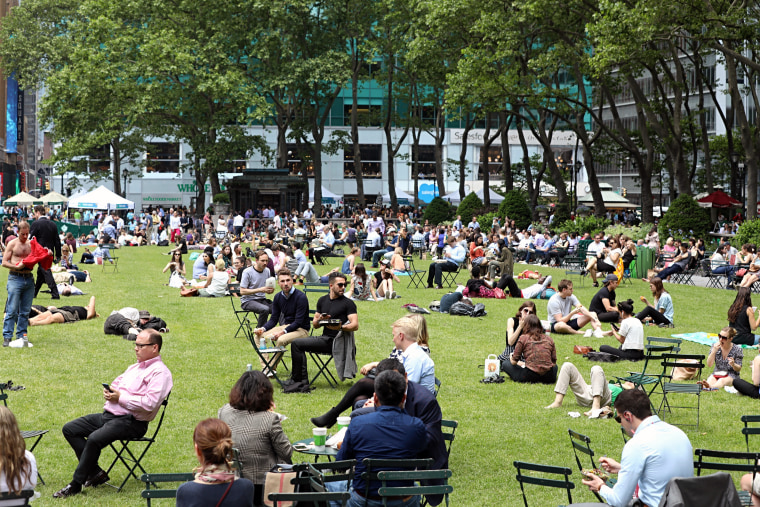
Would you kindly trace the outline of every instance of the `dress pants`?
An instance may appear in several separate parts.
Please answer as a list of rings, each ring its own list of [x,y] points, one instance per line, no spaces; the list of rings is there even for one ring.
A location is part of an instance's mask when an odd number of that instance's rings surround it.
[[[291,344],[292,366],[291,371],[292,379],[296,381],[308,381],[307,361],[306,352],[332,353],[332,347],[334,338],[322,335],[323,336],[313,336],[296,340]]]
[[[453,262],[447,261],[445,262],[435,262],[430,265],[428,273],[427,284],[429,286],[433,285],[433,280],[435,280],[435,285],[438,286],[442,285],[442,272],[445,271],[449,272],[453,272],[458,270],[458,265]]]
[[[271,310],[272,301],[260,297],[259,299],[249,300],[241,304],[241,308],[248,311],[255,312],[258,314],[257,323],[257,327],[263,327],[268,320]]]
[[[105,411],[103,413],[86,415],[65,424],[62,431],[69,444],[74,450],[79,461],[78,465],[74,473],[72,482],[83,485],[86,480],[94,475],[99,471],[98,462],[101,450],[116,440],[123,440],[143,437],[148,429],[148,422],[136,420],[131,414],[118,416]]]
[[[41,265],[38,265],[37,277],[36,279],[34,296],[36,297],[40,290],[43,283],[47,284],[51,291],[51,296],[53,299],[57,299],[60,297],[52,272],[49,270],[43,269]]]

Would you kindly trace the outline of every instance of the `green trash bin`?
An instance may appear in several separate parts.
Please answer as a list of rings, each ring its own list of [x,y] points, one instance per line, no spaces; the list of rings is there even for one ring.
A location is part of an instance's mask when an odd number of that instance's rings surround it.
[[[654,267],[656,260],[656,253],[654,249],[647,247],[641,246],[637,248],[635,272],[632,271],[632,277],[641,278],[646,277],[649,270]]]

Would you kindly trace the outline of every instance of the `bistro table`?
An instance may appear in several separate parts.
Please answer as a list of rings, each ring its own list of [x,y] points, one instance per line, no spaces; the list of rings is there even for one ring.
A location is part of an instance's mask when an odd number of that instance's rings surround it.
[[[298,452],[315,456],[315,462],[318,462],[319,456],[326,456],[328,461],[332,461],[338,454],[338,450],[333,447],[326,445],[324,450],[319,451],[315,450],[313,445],[314,441],[313,437],[298,441],[293,443],[294,449]],[[301,447],[299,444],[310,446],[305,449],[297,449],[296,446]]]

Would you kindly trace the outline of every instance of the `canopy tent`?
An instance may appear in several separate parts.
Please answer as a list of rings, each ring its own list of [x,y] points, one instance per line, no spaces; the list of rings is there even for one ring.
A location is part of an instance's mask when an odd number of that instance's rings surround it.
[[[719,208],[741,207],[742,206],[741,202],[731,197],[723,191],[717,190],[698,200],[699,207],[712,208],[710,207]]]
[[[324,186],[321,186],[322,194],[322,204],[331,204],[338,203],[342,198],[342,196],[335,194],[328,189]],[[312,191],[309,196],[309,201],[312,202],[314,201],[314,192]]]
[[[458,190],[444,196],[443,199],[447,200],[453,204],[459,204],[461,201],[460,195]],[[491,204],[500,204],[504,199],[504,197],[489,188],[489,195]],[[484,188],[475,193],[483,202],[484,199]]]
[[[101,185],[92,191],[74,198],[70,198],[68,202],[68,207],[73,208],[109,210],[134,209],[135,205],[134,202],[122,197]]]
[[[396,195],[397,200],[398,204],[408,205],[414,202],[414,197],[408,194],[402,190],[398,187],[395,187]],[[390,193],[382,195],[383,203],[391,203]]]
[[[638,205],[632,203],[625,198],[614,192],[607,190],[601,190],[602,197],[606,208],[611,209],[633,209],[638,207]],[[578,206],[582,205],[590,207],[594,206],[593,197],[591,193],[578,197]]]
[[[20,193],[5,200],[3,204],[13,206],[26,206],[38,204],[42,204],[42,200],[31,195],[25,192],[20,192]]]
[[[61,194],[54,191],[52,191],[42,197],[42,202],[47,205],[63,204],[67,203],[69,199]]]

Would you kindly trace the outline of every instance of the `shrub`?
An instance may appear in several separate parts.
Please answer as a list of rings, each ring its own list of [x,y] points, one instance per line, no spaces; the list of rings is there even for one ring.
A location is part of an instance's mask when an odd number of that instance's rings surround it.
[[[213,196],[213,202],[219,204],[229,204],[230,202],[230,197],[228,193],[224,192],[220,193],[218,193]]]
[[[737,233],[731,242],[738,250],[743,244],[751,243],[750,244],[760,245],[760,219],[746,220],[740,226]]]
[[[635,241],[641,239],[645,239],[652,227],[652,224],[647,224],[635,225],[630,227],[618,224],[619,225],[611,225],[604,230],[605,234],[609,236],[625,235]]]
[[[514,220],[517,228],[524,229],[530,225],[532,217],[532,213],[528,205],[529,200],[527,194],[519,190],[512,190],[506,194],[504,200],[499,207],[498,213],[502,217],[507,217],[511,220]]]
[[[473,214],[477,209],[483,208],[483,202],[473,191],[461,201],[456,211],[456,215],[461,215],[462,224],[467,224],[472,220]]]
[[[697,201],[687,194],[681,194],[671,205],[660,221],[658,228],[659,235],[664,238],[671,236],[675,239],[683,240],[693,237],[704,237],[710,229],[711,223],[708,211],[704,208],[699,207]]]
[[[441,198],[442,197],[436,196],[425,209],[423,217],[431,224],[436,225],[440,224],[451,219],[454,213],[451,204]]]
[[[610,221],[605,218],[600,218],[593,216],[584,218],[578,217],[577,216],[574,222],[569,220],[559,225],[556,229],[558,232],[567,231],[568,233],[573,232],[582,235],[587,232],[593,236],[597,233],[602,232],[610,225]]]
[[[477,213],[478,222],[481,232],[488,233],[491,229],[494,217],[503,218],[498,216],[498,212],[491,211],[487,213]]]

